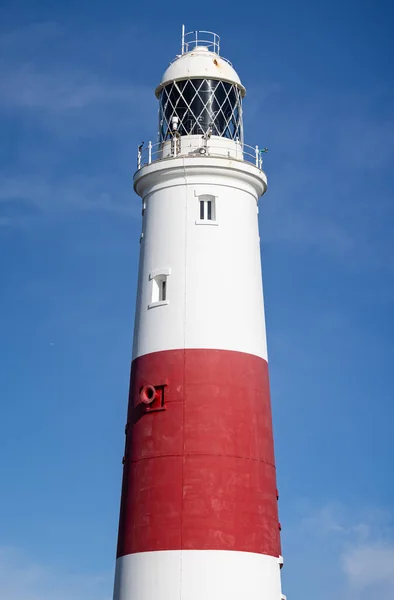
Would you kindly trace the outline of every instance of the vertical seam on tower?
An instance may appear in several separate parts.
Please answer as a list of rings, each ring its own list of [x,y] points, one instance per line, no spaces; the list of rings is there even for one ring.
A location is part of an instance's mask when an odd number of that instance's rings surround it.
[[[186,368],[185,362],[186,360],[186,336],[187,284],[187,242],[188,220],[188,186],[185,165],[185,158],[183,158],[183,168],[185,184],[185,218],[184,231],[185,238],[184,281],[184,313],[183,336],[183,393],[182,430],[182,475],[181,479],[182,483],[181,490],[182,495],[181,500],[181,537],[180,560],[180,566],[181,570],[180,575],[180,600],[182,600],[183,572],[183,515],[184,493],[184,474],[185,452],[185,412],[186,390],[185,374]]]

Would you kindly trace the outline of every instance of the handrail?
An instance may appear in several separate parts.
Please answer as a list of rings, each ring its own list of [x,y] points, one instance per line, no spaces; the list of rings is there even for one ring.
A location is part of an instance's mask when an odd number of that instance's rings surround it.
[[[177,55],[170,63],[171,65],[185,54],[193,51],[197,46],[204,46],[211,52],[220,55],[220,38],[216,33],[208,31],[196,30],[188,32],[185,32],[185,27],[183,24],[182,27],[181,54]],[[221,60],[227,63],[233,68],[231,61],[221,55]],[[200,37],[201,33],[204,37]]]
[[[199,30],[201,31],[196,30],[188,32],[185,32],[185,27],[183,24],[182,29],[182,55],[187,52],[191,51],[193,49],[197,46],[205,46],[212,51],[219,55],[220,53],[220,37],[216,33],[209,31]]]
[[[268,148],[261,148],[257,145],[253,146],[237,141],[231,145],[220,142],[220,138],[201,139],[201,145],[195,147],[191,150],[188,148],[183,149],[179,147],[178,141],[186,138],[176,138],[153,144],[150,140],[145,148],[143,144],[138,146],[137,159],[137,170],[156,161],[170,159],[179,156],[194,156],[198,155],[211,156],[220,156],[252,163],[262,171],[263,159],[263,154],[267,152]],[[168,150],[163,157],[163,150]]]

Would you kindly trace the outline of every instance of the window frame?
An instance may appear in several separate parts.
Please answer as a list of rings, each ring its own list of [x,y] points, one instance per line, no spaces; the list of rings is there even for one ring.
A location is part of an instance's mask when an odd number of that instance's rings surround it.
[[[156,269],[156,270],[149,273],[149,282],[151,282],[150,288],[149,292],[151,301],[148,305],[148,309],[169,304],[168,295],[168,279],[171,272],[169,268]]]
[[[215,226],[218,225],[217,214],[217,197],[212,194],[206,193],[199,193],[195,192],[195,196],[197,197],[198,207],[198,217],[200,217],[195,220],[195,224],[200,225],[211,225]],[[211,213],[211,218],[209,218],[209,213]]]

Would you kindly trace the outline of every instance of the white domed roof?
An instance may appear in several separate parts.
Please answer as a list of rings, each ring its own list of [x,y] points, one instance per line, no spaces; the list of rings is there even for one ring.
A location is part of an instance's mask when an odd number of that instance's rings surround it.
[[[162,88],[174,81],[197,78],[200,79],[212,79],[225,81],[237,85],[241,91],[244,98],[246,91],[240,80],[238,75],[230,63],[216,53],[211,51],[205,46],[196,46],[193,50],[184,54],[179,57],[168,67],[163,76],[160,84],[155,91],[158,98]]]

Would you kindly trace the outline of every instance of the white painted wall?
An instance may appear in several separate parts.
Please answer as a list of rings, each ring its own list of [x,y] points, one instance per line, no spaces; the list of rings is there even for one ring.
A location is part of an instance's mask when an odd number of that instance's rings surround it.
[[[125,556],[118,559],[116,565],[114,600],[280,600],[281,596],[280,569],[277,558],[259,554],[244,552],[209,550],[175,550],[138,553]]]
[[[225,158],[180,158],[153,163],[136,173],[135,189],[144,199],[146,206],[143,222],[135,328],[133,358],[152,352],[171,349],[190,348],[223,349],[250,353],[267,359],[266,339],[257,212],[258,197],[266,190],[266,176],[251,164]],[[167,280],[167,304],[148,309],[152,296],[152,282],[148,276],[153,272],[165,272],[172,271]],[[217,225],[195,224],[199,219],[199,206],[198,195],[215,195]]]

